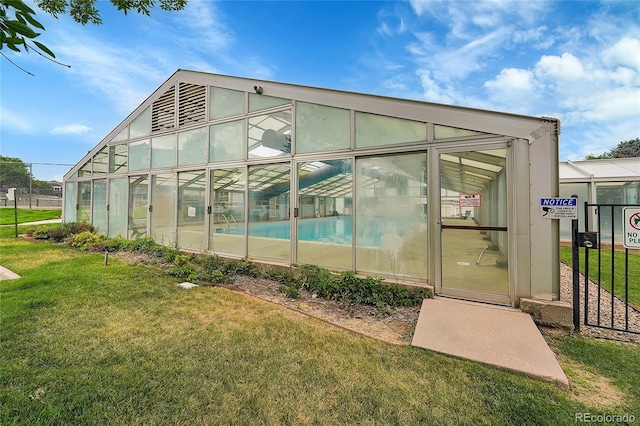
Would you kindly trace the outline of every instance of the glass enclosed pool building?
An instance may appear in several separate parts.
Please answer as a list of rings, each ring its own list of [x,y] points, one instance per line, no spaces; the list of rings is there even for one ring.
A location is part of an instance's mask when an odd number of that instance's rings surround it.
[[[517,307],[520,297],[556,300],[559,292],[559,223],[538,217],[539,197],[558,196],[558,120],[551,118],[540,118],[197,72],[178,70],[65,175],[64,221],[91,221],[100,233],[134,239],[147,235],[157,242],[187,250],[280,265],[313,264],[335,270],[349,270],[407,284],[433,286],[436,294]]]

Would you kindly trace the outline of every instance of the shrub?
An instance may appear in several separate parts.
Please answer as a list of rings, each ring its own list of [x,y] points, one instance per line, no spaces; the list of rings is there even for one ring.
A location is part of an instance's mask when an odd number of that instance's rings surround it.
[[[282,284],[279,288],[280,291],[287,297],[295,299],[299,298],[300,294],[300,289],[299,287],[295,285],[291,285],[287,286]]]
[[[49,232],[52,228],[45,227],[39,226],[41,227],[31,228],[29,229],[30,233],[28,232],[27,235],[32,237],[38,239],[49,239]]]
[[[236,261],[236,274],[239,274],[256,277],[260,275],[257,266],[246,258],[241,259],[243,260]]]
[[[351,303],[372,305],[383,309],[389,306],[414,306],[420,304],[424,298],[428,297],[428,293],[424,288],[411,293],[407,288],[399,285],[382,283],[381,278],[367,277],[356,277],[353,271],[345,271],[338,275],[332,273],[326,269],[313,265],[301,265],[299,280],[301,287],[324,298],[340,301],[345,304]]]
[[[201,272],[198,274],[198,278],[208,281],[212,283],[230,283],[233,281],[231,277],[227,275],[225,275],[222,271],[218,270],[214,270],[207,272]]]
[[[184,266],[180,267],[170,267],[167,272],[171,275],[180,278],[184,278],[189,276],[193,274],[195,274],[195,270],[191,267],[187,266]]]
[[[79,248],[84,250],[97,251],[103,251],[106,246],[106,242],[108,238],[104,235],[98,234],[88,231],[84,231],[77,234],[70,236],[68,240],[68,244],[73,247]]]

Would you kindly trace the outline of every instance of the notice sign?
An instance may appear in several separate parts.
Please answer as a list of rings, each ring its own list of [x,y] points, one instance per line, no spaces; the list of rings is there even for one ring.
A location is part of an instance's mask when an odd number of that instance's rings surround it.
[[[636,249],[640,249],[640,208],[631,207],[623,208],[623,228],[624,242],[623,244],[625,248]]]
[[[481,194],[459,194],[459,207],[481,207]]]
[[[540,198],[540,217],[548,219],[578,219],[578,211],[577,198]]]

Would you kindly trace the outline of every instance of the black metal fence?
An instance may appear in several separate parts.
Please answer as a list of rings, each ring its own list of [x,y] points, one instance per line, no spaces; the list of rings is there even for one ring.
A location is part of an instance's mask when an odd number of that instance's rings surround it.
[[[640,208],[639,204],[591,204],[584,202],[584,232],[578,232],[578,220],[573,220],[573,267],[574,327],[580,328],[580,313],[583,312],[583,323],[589,326],[640,334],[640,266],[634,255],[640,251],[629,247],[628,239],[635,233],[627,230],[629,223],[625,223],[624,208]],[[583,311],[580,306],[581,293],[584,301]],[[582,276],[579,264],[583,264]]]

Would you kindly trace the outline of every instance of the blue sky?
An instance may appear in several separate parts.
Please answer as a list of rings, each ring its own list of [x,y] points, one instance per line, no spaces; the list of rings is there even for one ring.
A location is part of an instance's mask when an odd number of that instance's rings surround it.
[[[54,51],[58,59],[72,68],[61,67],[34,54],[4,54],[36,76],[29,76],[0,57],[0,154],[35,163],[76,163],[179,68],[288,83],[427,101],[536,116],[549,116],[561,119],[560,160],[576,160],[611,149],[621,141],[640,137],[640,2],[534,1],[300,1],[191,1],[183,12],[152,11],[151,17],[134,14],[124,16],[105,0],[97,2],[104,25],[79,25],[66,16],[55,19],[33,6],[46,30],[38,39]],[[33,165],[35,178],[60,180],[70,166]]]

